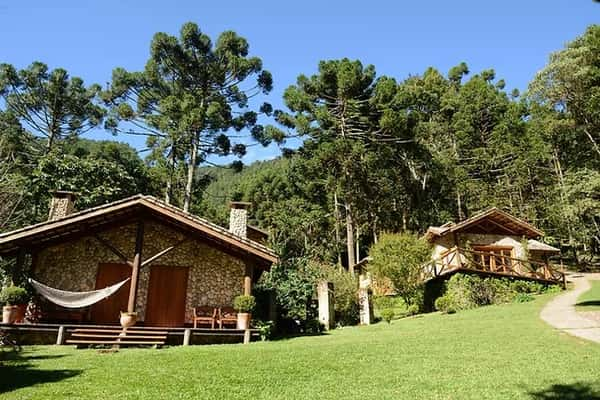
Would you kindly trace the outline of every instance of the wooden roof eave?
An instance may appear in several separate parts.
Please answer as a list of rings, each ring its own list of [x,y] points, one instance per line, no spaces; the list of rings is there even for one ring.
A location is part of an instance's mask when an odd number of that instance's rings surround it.
[[[206,222],[201,224],[200,220],[173,210],[175,208],[150,200],[149,196],[134,196],[134,197],[117,202],[83,211],[58,220],[45,222],[20,229],[0,236],[0,255],[9,256],[15,254],[20,247],[31,247],[63,238],[79,232],[89,230],[90,225],[108,224],[107,220],[114,220],[116,216],[129,214],[134,215],[139,213],[141,207],[161,215],[165,215],[185,225],[189,228],[202,232],[210,240],[220,242],[235,249],[252,255],[261,266],[268,266],[279,261],[277,255],[265,246],[243,238],[237,237],[221,227],[215,226]],[[124,223],[126,219],[121,219],[120,224]]]
[[[507,221],[513,225],[506,228],[515,231],[515,235],[519,235],[518,228],[522,228],[522,232],[526,232],[530,238],[542,236],[544,235],[543,231],[536,228],[532,225],[505,212],[497,208],[493,208],[485,212],[474,216],[450,227],[447,232],[458,232],[463,231],[479,223],[486,218],[491,218],[493,222],[499,225],[503,224],[507,225]],[[494,215],[498,215],[505,220],[496,221],[492,218]]]
[[[277,256],[265,247],[264,250],[258,247],[264,247],[258,244],[254,244],[248,240],[236,236],[228,232],[220,232],[211,227],[204,226],[190,218],[180,215],[180,213],[158,205],[148,201],[142,200],[144,205],[154,211],[160,214],[166,215],[177,221],[217,239],[225,243],[232,245],[272,263],[276,263],[279,260]]]

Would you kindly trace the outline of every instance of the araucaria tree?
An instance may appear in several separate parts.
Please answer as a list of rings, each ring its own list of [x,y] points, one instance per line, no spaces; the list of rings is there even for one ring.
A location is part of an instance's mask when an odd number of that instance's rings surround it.
[[[360,160],[364,152],[364,140],[371,135],[370,103],[375,77],[375,70],[373,66],[363,67],[360,61],[341,60],[323,61],[319,63],[319,73],[310,77],[299,75],[296,85],[287,88],[284,95],[285,102],[291,113],[278,113],[277,118],[282,125],[295,129],[297,133],[308,138],[304,145],[303,153],[317,162],[316,169],[328,172],[324,178],[329,192],[333,194],[335,212],[337,216],[338,198],[345,214],[346,238],[348,262],[348,267],[351,271],[356,263],[355,254],[355,221],[356,213],[353,209],[353,201],[358,197],[355,188],[356,177],[361,164]]]
[[[105,108],[100,104],[98,95],[101,89],[96,83],[86,88],[82,79],[77,77],[70,77],[66,70],[59,68],[50,71],[46,65],[40,62],[34,62],[28,68],[18,71],[11,64],[0,64],[0,95],[5,102],[6,110],[12,114],[32,132],[46,138],[44,154],[50,152],[59,140],[76,137],[101,124],[105,115]]]
[[[187,23],[182,26],[179,37],[157,32],[152,39],[150,57],[143,72],[129,72],[119,67],[113,71],[112,85],[105,95],[105,100],[112,105],[112,112],[107,126],[115,131],[123,131],[118,124],[118,120],[127,121],[134,127],[124,132],[147,135],[149,147],[153,150],[153,158],[168,169],[165,198],[170,202],[175,172],[181,164],[185,170],[185,181],[182,207],[188,212],[191,204],[197,167],[211,155],[244,155],[246,150],[244,142],[231,140],[240,136],[236,132],[248,129],[255,140],[266,146],[271,140],[262,126],[258,124],[259,113],[270,114],[272,109],[267,103],[254,107],[250,99],[256,96],[269,93],[272,88],[272,78],[270,72],[263,70],[261,58],[248,56],[249,46],[247,41],[232,31],[223,32],[215,43],[193,23]]]

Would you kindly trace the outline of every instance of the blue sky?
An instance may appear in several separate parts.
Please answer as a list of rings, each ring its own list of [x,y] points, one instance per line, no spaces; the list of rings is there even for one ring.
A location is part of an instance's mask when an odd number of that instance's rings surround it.
[[[214,39],[223,30],[234,30],[249,40],[251,53],[263,58],[264,66],[274,74],[275,88],[266,100],[282,108],[281,94],[301,74],[314,73],[319,60],[347,57],[376,65],[378,75],[389,75],[401,80],[412,74],[420,74],[430,65],[444,72],[461,61],[466,61],[473,73],[493,66],[497,77],[505,79],[509,90],[513,88],[524,90],[535,73],[544,66],[550,53],[582,33],[588,25],[600,22],[600,5],[590,0],[510,0],[491,2],[469,0],[405,1],[259,1],[132,1],[128,0],[28,2],[0,0],[0,60],[22,68],[36,60],[47,63],[51,68],[62,67],[89,83],[109,82],[112,69],[117,66],[132,70],[140,70],[147,60],[149,44],[153,34],[159,31],[176,34],[183,22],[194,21]],[[279,153],[277,148],[252,146],[244,162],[273,157]],[[119,135],[118,140],[126,141],[139,149],[144,149],[143,139]],[[106,132],[96,131],[87,136],[95,138],[111,138]]]

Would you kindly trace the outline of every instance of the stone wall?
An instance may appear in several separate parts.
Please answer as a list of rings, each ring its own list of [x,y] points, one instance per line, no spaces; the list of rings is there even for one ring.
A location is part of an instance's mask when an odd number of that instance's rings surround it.
[[[202,305],[231,306],[235,297],[243,292],[243,280],[245,264],[242,260],[222,252],[199,240],[189,240],[140,271],[136,308],[142,320],[144,319],[151,265],[190,267],[186,299],[186,321],[190,322],[193,315],[193,307]],[[71,291],[85,291],[94,290],[99,263],[122,263],[120,259],[94,238],[90,236],[46,248],[36,256],[33,275],[36,280],[55,288]],[[182,233],[156,222],[147,222],[145,226],[143,256],[147,258],[185,238]],[[132,224],[101,233],[102,238],[108,240],[122,252],[132,258],[135,246],[136,225]]]

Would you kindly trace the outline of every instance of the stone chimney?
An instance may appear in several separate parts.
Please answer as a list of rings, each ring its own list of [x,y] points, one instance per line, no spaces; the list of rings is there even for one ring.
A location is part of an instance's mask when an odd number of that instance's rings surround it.
[[[248,208],[250,207],[251,203],[245,202],[236,201],[232,201],[230,204],[230,214],[229,231],[234,234],[241,237],[247,237]]]
[[[71,214],[75,211],[74,207],[74,203],[76,198],[76,193],[67,191],[53,191],[52,194],[52,198],[50,202],[49,216],[48,219],[49,221],[53,221],[64,217]]]

